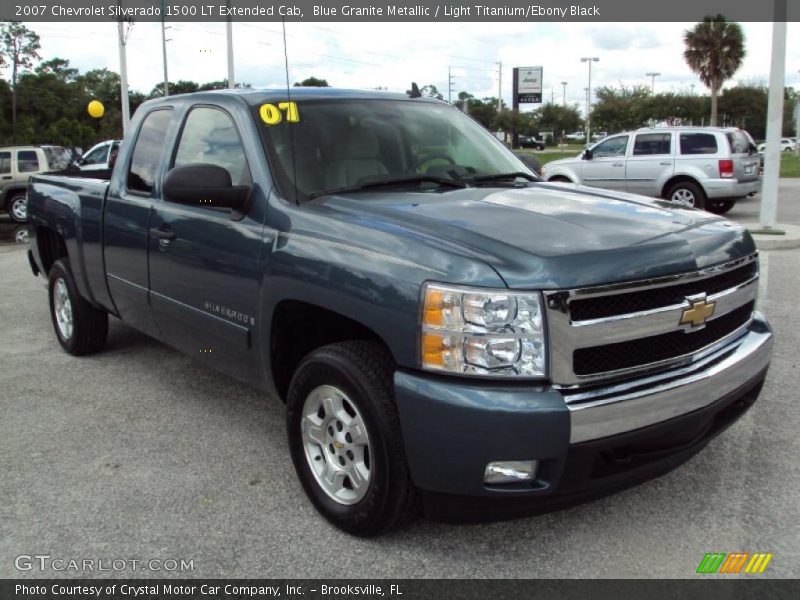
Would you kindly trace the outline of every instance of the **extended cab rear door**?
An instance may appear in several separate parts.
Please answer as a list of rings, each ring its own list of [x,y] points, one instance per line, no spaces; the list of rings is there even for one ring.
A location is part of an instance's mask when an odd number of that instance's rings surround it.
[[[165,143],[174,126],[175,111],[170,107],[160,107],[152,110],[144,117],[137,131],[133,132],[133,149],[118,168],[124,170],[118,176],[116,168],[109,190],[105,208],[104,227],[104,254],[109,291],[119,314],[125,322],[156,338],[161,339],[149,302],[148,244],[151,213],[163,165],[167,159]]]
[[[667,130],[662,132],[642,132],[635,135],[631,152],[626,161],[626,179],[628,192],[651,196],[660,196],[662,188],[674,171],[675,162],[673,145],[672,140],[673,134]]]

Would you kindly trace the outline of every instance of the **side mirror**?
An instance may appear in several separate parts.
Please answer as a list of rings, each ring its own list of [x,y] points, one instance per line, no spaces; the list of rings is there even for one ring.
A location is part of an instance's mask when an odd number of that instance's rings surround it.
[[[592,160],[593,156],[593,152],[591,149],[587,148],[588,149],[585,149],[582,155],[582,159],[585,160]]]
[[[220,166],[208,164],[193,164],[185,166],[173,168],[166,175],[162,188],[164,198],[168,201],[188,205],[195,205],[206,208],[223,208],[238,210],[244,207],[249,197],[250,186],[233,186],[229,172]]]
[[[749,154],[751,154],[751,155],[758,152],[758,151],[757,147],[753,144],[751,143],[749,146]]]

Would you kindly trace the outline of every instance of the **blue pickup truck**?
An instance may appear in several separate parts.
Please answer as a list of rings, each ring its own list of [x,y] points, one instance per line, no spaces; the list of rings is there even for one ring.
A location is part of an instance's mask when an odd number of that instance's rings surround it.
[[[748,231],[719,216],[635,195],[543,181],[489,133],[453,106],[417,95],[318,89],[207,92],[152,100],[140,106],[108,180],[62,174],[33,176],[29,192],[30,268],[47,278],[51,316],[58,342],[69,353],[82,356],[103,349],[109,315],[285,402],[289,448],[299,479],[316,509],[340,528],[357,535],[378,535],[422,513],[446,520],[496,519],[550,510],[609,493],[667,472],[697,452],[754,404],[767,373],[773,344],[770,326],[755,308],[759,260]]]

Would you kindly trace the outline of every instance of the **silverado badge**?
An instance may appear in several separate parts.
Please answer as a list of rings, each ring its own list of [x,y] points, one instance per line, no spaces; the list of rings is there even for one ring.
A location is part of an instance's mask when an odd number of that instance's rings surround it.
[[[716,303],[707,301],[704,294],[701,298],[686,298],[689,304],[689,308],[684,309],[681,315],[680,325],[691,325],[691,327],[698,327],[704,324],[714,313]]]

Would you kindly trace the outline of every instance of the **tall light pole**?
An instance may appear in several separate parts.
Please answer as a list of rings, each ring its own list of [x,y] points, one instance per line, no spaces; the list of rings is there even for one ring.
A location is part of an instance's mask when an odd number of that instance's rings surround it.
[[[127,68],[126,51],[127,33],[125,30],[124,19],[120,18],[117,23],[118,29],[118,43],[120,67],[121,103],[122,122],[123,136],[127,136],[130,122],[130,110],[128,86],[127,75]]]
[[[590,112],[591,106],[591,87],[592,67],[592,63],[600,61],[598,57],[582,57],[580,62],[587,62],[589,67],[588,74],[588,83],[586,105],[586,140],[587,146],[590,142],[591,138]]]
[[[165,24],[165,0],[162,0],[162,54],[164,78],[164,96],[169,96],[169,91],[168,74],[167,59],[166,42],[169,41],[166,37],[166,29],[168,28]]]
[[[497,62],[498,70],[498,113],[502,111],[502,62]]]
[[[645,74],[647,75],[645,76],[651,77],[651,93],[654,94],[654,87],[655,77],[659,76],[662,74],[658,72],[649,72]]]
[[[226,23],[227,53],[227,69],[228,89],[235,89],[234,62],[232,32],[232,21],[230,16],[228,16]],[[227,0],[226,4],[230,9],[230,0]]]
[[[775,11],[772,34],[771,68],[769,86],[765,157],[760,216],[760,225],[763,230],[772,230],[776,226],[778,191],[781,161],[781,152],[780,141],[782,133],[782,126],[787,29],[787,0],[775,0],[774,5]]]
[[[561,84],[563,89],[563,93],[562,104],[564,106],[566,106],[566,90],[567,82],[562,80]]]

